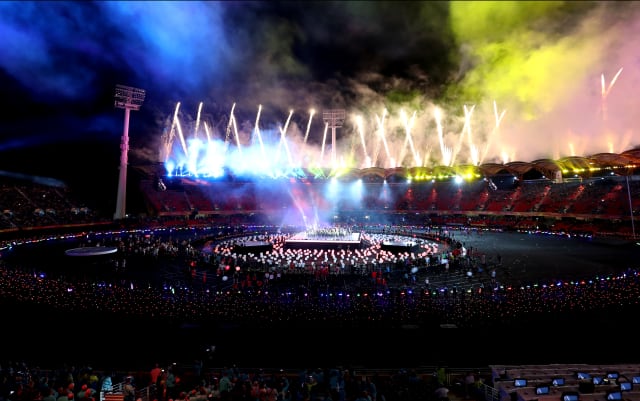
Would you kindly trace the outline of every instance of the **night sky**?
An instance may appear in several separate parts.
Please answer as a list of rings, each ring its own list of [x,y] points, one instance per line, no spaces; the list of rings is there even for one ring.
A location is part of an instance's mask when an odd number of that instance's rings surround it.
[[[307,149],[320,149],[324,130],[322,110],[344,109],[349,117],[338,131],[340,152],[352,167],[389,166],[380,149],[362,152],[378,138],[376,129],[385,109],[388,146],[405,149],[395,162],[409,167],[418,157],[422,166],[442,164],[443,146],[454,153],[453,163],[470,163],[474,147],[482,156],[480,162],[524,161],[630,150],[640,144],[640,2],[576,1],[417,2],[349,1],[290,2],[54,1],[4,1],[0,3],[0,89],[5,97],[0,127],[0,167],[5,174],[16,172],[82,182],[87,179],[115,194],[125,111],[114,106],[114,88],[118,84],[144,89],[147,95],[140,110],[130,112],[130,163],[163,162],[162,145],[172,127],[174,112],[179,101],[179,120],[185,136],[198,135],[191,127],[208,125],[213,139],[224,140],[234,104],[234,120],[242,143],[250,141],[261,105],[260,130],[277,134],[292,110],[287,139],[300,142],[307,128],[312,107],[318,113],[308,131]],[[411,130],[414,158],[409,153],[402,113],[412,117]],[[435,118],[436,107],[443,114],[440,134]],[[351,116],[362,116],[360,128]],[[465,109],[472,122],[465,127]]]

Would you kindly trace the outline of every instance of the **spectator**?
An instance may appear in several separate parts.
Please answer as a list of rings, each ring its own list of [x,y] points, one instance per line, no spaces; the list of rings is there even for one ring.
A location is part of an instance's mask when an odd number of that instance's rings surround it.
[[[443,383],[434,390],[434,394],[436,401],[449,401],[449,396],[448,398],[449,390],[444,384]]]
[[[149,385],[153,385],[157,384],[159,378],[163,371],[160,367],[159,363],[155,363],[154,367],[151,369],[150,374],[150,380]]]
[[[471,398],[476,379],[473,373],[474,372],[468,371],[463,379],[464,395],[466,399],[467,399]]]
[[[126,401],[135,401],[136,399],[136,395],[135,388],[132,381],[132,377],[128,375],[125,379],[123,387],[123,400]]]

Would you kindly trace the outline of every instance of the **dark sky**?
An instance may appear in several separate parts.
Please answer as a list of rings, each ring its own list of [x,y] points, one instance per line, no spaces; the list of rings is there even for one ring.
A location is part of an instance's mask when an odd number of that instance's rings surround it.
[[[287,140],[300,143],[308,131],[305,154],[320,153],[324,132],[322,110],[344,109],[349,117],[338,131],[338,155],[351,167],[406,165],[522,161],[628,150],[638,145],[640,125],[640,2],[539,1],[449,2],[321,1],[317,2],[63,1],[0,1],[0,89],[5,97],[0,127],[0,167],[5,171],[60,177],[95,177],[96,183],[117,180],[125,110],[114,107],[114,87],[118,84],[144,89],[147,95],[140,110],[130,112],[130,162],[165,161],[168,142],[179,148],[172,118],[179,102],[179,125],[185,137],[203,135],[205,124],[215,140],[227,140],[231,108],[239,140],[248,148],[261,106],[259,128],[267,133],[286,127]],[[386,160],[380,140],[379,126],[384,126],[388,148]],[[310,124],[310,108],[318,113]]]

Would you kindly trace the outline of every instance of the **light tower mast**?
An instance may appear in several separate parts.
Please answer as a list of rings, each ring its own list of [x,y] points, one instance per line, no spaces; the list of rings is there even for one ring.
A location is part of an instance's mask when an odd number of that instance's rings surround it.
[[[115,107],[125,109],[124,127],[121,142],[121,149],[120,168],[116,209],[114,216],[115,220],[126,218],[126,196],[127,174],[129,139],[128,135],[130,110],[139,110],[145,98],[145,90],[120,85],[116,85],[115,92]]]
[[[332,149],[331,158],[332,168],[336,167],[336,128],[342,127],[345,119],[345,109],[331,109],[323,112],[323,121],[332,131],[331,145]]]

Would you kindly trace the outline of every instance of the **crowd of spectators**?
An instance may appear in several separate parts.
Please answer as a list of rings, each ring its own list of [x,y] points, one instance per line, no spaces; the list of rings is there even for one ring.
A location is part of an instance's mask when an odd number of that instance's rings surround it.
[[[125,283],[104,284],[93,282],[71,282],[61,279],[48,279],[23,270],[3,268],[0,277],[0,294],[4,300],[10,299],[14,303],[38,304],[45,308],[76,313],[85,312],[100,315],[126,315],[147,319],[234,322],[243,322],[266,327],[286,323],[331,322],[349,327],[350,322],[385,325],[418,324],[435,325],[451,323],[459,327],[488,327],[545,317],[575,316],[581,314],[612,311],[636,305],[640,295],[638,272],[631,271],[613,279],[588,280],[575,283],[560,283],[528,288],[480,288],[474,291],[419,291],[415,292],[395,291],[381,291],[361,296],[355,291],[337,289],[322,292],[323,286],[300,289],[295,287],[285,290],[264,291],[259,288],[230,289],[221,291],[208,291],[188,286],[174,287],[154,287],[139,283]]]
[[[327,400],[344,401],[392,401],[396,400],[449,401],[448,393],[455,394],[467,400],[482,401],[481,386],[492,381],[489,367],[481,371],[450,370],[442,366],[358,371],[354,368],[338,366],[292,369],[243,368],[234,366],[207,370],[199,370],[174,364],[162,365],[156,362],[149,371],[104,371],[87,366],[64,365],[46,369],[16,361],[5,361],[0,367],[0,401],[76,400],[91,401],[103,400],[106,394],[114,392],[127,401],[126,394],[132,394],[133,400],[166,401],[172,400],[207,401],[292,401],[296,400],[313,401]]]
[[[87,224],[105,221],[100,212],[91,207],[87,203],[76,196],[72,189],[64,185],[51,185],[21,181],[0,181],[0,230],[8,230],[29,229],[35,227],[48,227],[75,224]]]
[[[616,277],[587,278],[577,281],[514,286],[497,281],[490,274],[481,249],[471,253],[455,253],[460,243],[446,236],[444,231],[437,229],[440,244],[425,241],[417,254],[391,255],[380,250],[380,243],[388,236],[384,234],[371,235],[371,248],[349,254],[316,253],[314,259],[302,260],[307,251],[297,250],[291,255],[281,245],[287,234],[259,235],[277,245],[272,252],[253,259],[234,253],[232,245],[247,237],[230,238],[226,233],[195,246],[197,236],[188,231],[187,237],[180,238],[179,233],[155,235],[146,230],[93,236],[93,245],[117,244],[118,256],[109,262],[122,271],[132,269],[131,263],[179,263],[183,272],[170,281],[165,277],[154,282],[149,276],[139,279],[127,278],[109,271],[105,278],[88,277],[82,280],[61,274],[56,275],[0,260],[0,297],[15,303],[34,304],[55,310],[103,315],[126,315],[143,319],[205,321],[249,323],[266,327],[280,324],[326,322],[347,326],[351,323],[389,325],[415,324],[422,325],[454,324],[458,327],[491,327],[540,318],[559,318],[635,306],[640,294],[638,273],[632,268]],[[461,268],[483,270],[486,280],[474,287],[436,287],[410,278],[419,271],[447,274]]]

